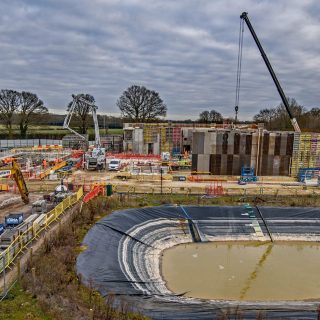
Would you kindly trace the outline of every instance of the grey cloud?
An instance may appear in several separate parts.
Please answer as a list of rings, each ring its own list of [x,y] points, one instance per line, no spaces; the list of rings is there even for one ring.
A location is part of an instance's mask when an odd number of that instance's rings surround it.
[[[4,0],[1,5],[3,14],[0,19],[1,71],[0,87],[34,91],[55,111],[64,111],[72,93],[87,92],[94,95],[102,113],[117,114],[116,100],[127,87],[133,84],[141,84],[158,91],[168,106],[169,118],[196,118],[203,109],[214,108],[226,116],[232,116],[234,107],[239,17],[242,11],[246,10],[288,96],[294,97],[308,108],[319,106],[320,94],[318,88],[320,75],[319,52],[320,23],[319,19],[320,7],[317,0],[256,1],[252,0],[183,1],[163,0],[77,0],[68,1],[58,0]],[[248,30],[245,29],[242,86],[240,97],[240,119],[251,118],[261,108],[275,106],[281,101]]]

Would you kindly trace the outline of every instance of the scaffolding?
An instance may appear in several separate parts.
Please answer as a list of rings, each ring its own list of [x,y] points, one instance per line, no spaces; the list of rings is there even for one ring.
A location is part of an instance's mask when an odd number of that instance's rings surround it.
[[[304,168],[311,168],[320,167],[320,133],[295,133],[294,137],[293,148],[290,172],[291,176],[297,176],[299,172],[299,169]]]

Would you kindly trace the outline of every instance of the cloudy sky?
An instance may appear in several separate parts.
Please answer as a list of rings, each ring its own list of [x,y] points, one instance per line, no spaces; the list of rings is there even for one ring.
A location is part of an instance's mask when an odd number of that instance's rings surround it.
[[[239,17],[242,11],[247,11],[252,24],[271,62],[287,96],[294,97],[301,104],[308,108],[320,106],[320,0],[179,0],[1,0],[0,33],[0,88],[33,91],[42,99],[51,110],[63,113],[73,93],[91,93],[95,98],[100,112],[113,115],[118,114],[116,102],[123,91],[132,84],[143,85],[158,92],[168,107],[168,117],[174,119],[196,119],[199,113],[206,109],[215,109],[225,116],[234,116],[235,90],[238,47]],[[244,38],[242,84],[240,96],[240,119],[250,118],[262,108],[277,106],[281,101],[249,31],[245,26]]]

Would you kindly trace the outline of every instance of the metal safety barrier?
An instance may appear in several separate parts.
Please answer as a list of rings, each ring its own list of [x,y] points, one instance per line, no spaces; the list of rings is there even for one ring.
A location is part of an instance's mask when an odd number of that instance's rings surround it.
[[[84,203],[88,203],[91,200],[99,195],[103,195],[105,190],[105,187],[101,185],[97,185],[89,192],[84,196],[83,201]]]
[[[26,230],[18,234],[12,242],[8,246],[4,251],[0,253],[0,273],[1,273],[12,264],[18,255],[35,239],[55,221],[63,214],[65,210],[77,203],[83,195],[83,189],[82,187],[74,194],[66,198],[53,209],[45,214],[40,215],[34,222],[27,226]]]

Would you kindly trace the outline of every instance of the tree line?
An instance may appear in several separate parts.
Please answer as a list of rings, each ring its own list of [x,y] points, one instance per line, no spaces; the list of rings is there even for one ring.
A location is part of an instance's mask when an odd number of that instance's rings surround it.
[[[271,108],[265,108],[259,111],[260,112],[253,117],[254,122],[263,122],[268,130],[292,130],[292,126],[287,112],[285,106],[281,102],[277,107]],[[298,103],[294,98],[288,98],[289,105],[293,116],[296,118],[299,125],[302,131],[320,131],[320,108],[316,107],[308,110],[303,106]]]
[[[24,91],[20,92],[13,90],[4,89],[0,91],[0,118],[5,126],[8,132],[8,137],[12,139],[13,127],[14,124],[18,124],[19,126],[21,138],[25,138],[26,136],[29,124],[35,122],[38,117],[43,115],[47,113],[48,111],[47,107],[45,107],[42,100],[38,98],[36,94]]]
[[[26,138],[29,125],[38,122],[44,116],[49,116],[48,109],[43,102],[36,94],[29,92],[20,92],[13,90],[5,89],[0,91],[0,120],[5,126],[8,131],[8,138],[12,138],[13,130],[13,125],[18,125],[20,130],[20,138]],[[124,91],[116,103],[124,120],[135,122],[144,122],[161,120],[159,117],[166,117],[167,107],[161,98],[158,92],[150,90],[143,86],[133,85]],[[92,126],[91,106],[83,102],[83,99],[88,100],[91,104],[95,104],[95,99],[91,94],[81,93],[74,96],[84,98],[82,99],[76,99],[76,103],[74,113],[71,125],[78,128],[80,133],[86,134],[90,126]],[[69,111],[73,101],[69,101],[66,110]]]
[[[270,108],[264,108],[260,110],[257,114],[253,116],[253,122],[258,123],[264,123],[266,129],[271,130],[292,130],[292,125],[286,109],[282,102],[278,106]],[[297,119],[299,125],[302,131],[312,131],[316,132],[320,131],[320,108],[314,107],[308,110],[303,106],[297,102],[294,98],[288,98],[289,106],[293,116]],[[222,115],[218,112],[214,110],[209,111],[205,110],[200,113],[198,121],[204,123],[222,123],[224,119]],[[234,122],[234,119],[230,119],[227,119]]]
[[[9,138],[12,138],[13,125],[18,125],[21,138],[26,138],[28,129],[30,124],[38,123],[45,117],[49,117],[48,109],[43,102],[36,94],[24,91],[20,92],[6,89],[0,91],[0,120],[5,126],[7,130]],[[159,117],[165,117],[167,113],[167,107],[161,98],[158,92],[150,90],[143,86],[132,85],[124,91],[117,101],[116,104],[120,111],[122,121],[135,122],[139,122],[164,121]],[[291,130],[292,128],[289,117],[283,104],[276,106],[278,107],[261,109],[253,118],[253,122],[261,122],[265,123],[265,127],[270,130]],[[292,113],[297,120],[301,128],[305,131],[319,131],[320,127],[320,108],[313,108],[309,111],[294,99],[288,98]],[[80,133],[86,134],[89,127],[93,125],[90,106],[82,101],[84,99],[95,105],[95,99],[91,94],[81,93],[74,96],[84,98],[82,99],[76,99],[76,103],[74,111],[74,116],[70,126],[77,127]],[[202,111],[199,115],[198,122],[205,123],[222,123],[225,118],[217,111],[212,109]],[[69,101],[66,110],[69,111],[73,101]],[[101,115],[99,118],[101,124]]]

